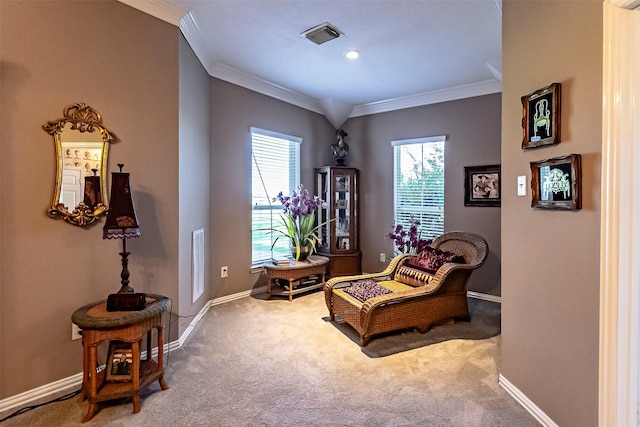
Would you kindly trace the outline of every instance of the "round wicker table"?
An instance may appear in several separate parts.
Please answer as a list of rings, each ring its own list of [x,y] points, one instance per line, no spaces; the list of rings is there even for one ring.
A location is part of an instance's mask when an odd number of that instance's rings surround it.
[[[157,380],[164,391],[168,388],[164,380],[163,351],[163,329],[162,314],[170,307],[170,300],[164,296],[147,294],[145,308],[138,311],[119,311],[109,312],[106,308],[106,299],[85,306],[75,311],[72,316],[72,322],[82,328],[83,360],[83,380],[80,400],[88,399],[90,407],[82,422],[89,421],[98,410],[98,402],[132,396],[133,406],[133,413],[138,413],[140,409],[139,390]],[[98,372],[97,348],[99,344],[106,341],[118,341],[131,344],[130,350],[132,358],[130,376],[124,380],[112,381],[107,380],[106,369]],[[157,330],[156,338],[158,351],[157,362],[152,359],[152,331]],[[146,333],[146,359],[141,361],[140,343]],[[111,365],[107,361],[107,368]]]

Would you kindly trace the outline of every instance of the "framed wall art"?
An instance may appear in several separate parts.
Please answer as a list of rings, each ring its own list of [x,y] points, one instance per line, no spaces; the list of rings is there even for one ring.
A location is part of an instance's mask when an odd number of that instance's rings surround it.
[[[530,163],[531,169],[531,176],[532,198],[531,207],[541,209],[552,209],[575,210],[581,209],[581,154],[570,154],[570,155],[543,160]]]
[[[464,206],[486,206],[499,207],[501,204],[501,185],[500,180],[501,170],[500,165],[491,165],[487,166],[470,166],[464,168],[465,180],[465,193]]]
[[[522,148],[527,149],[560,143],[560,101],[561,87],[560,83],[554,83],[521,98],[523,109],[523,116],[522,120],[523,134]]]
[[[349,241],[349,237],[339,237],[338,244],[338,249],[345,250],[349,250],[350,248]]]
[[[111,341],[109,345],[108,358],[105,372],[107,381],[112,382],[127,382],[132,381],[132,370],[133,356],[131,344],[120,341]]]

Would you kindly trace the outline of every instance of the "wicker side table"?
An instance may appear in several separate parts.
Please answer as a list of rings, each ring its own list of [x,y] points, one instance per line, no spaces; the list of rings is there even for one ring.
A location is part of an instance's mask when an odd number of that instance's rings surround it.
[[[72,321],[82,329],[83,359],[83,380],[80,400],[88,399],[90,407],[82,422],[89,421],[98,410],[98,402],[132,396],[133,404],[133,413],[138,413],[140,409],[139,390],[157,380],[164,391],[168,388],[164,380],[163,351],[163,329],[162,314],[169,308],[170,300],[164,296],[148,294],[145,309],[138,311],[127,311],[107,312],[105,300],[87,305],[75,311],[72,316]],[[98,372],[97,349],[99,344],[106,341],[121,341],[130,343],[133,359],[131,367],[131,382],[106,382],[105,371]],[[157,329],[157,345],[158,349],[157,362],[152,359],[152,330]],[[146,333],[147,360],[141,360],[140,343]]]
[[[268,282],[267,291],[267,300],[273,295],[287,295],[291,303],[293,295],[300,293],[322,288],[325,282],[326,269],[329,262],[327,257],[315,255],[311,255],[307,260],[293,263],[289,265],[277,265],[272,262],[268,262],[263,265],[266,272]],[[297,286],[295,282],[310,276],[321,275],[322,277],[321,282],[311,285],[301,286]],[[288,287],[284,289],[282,288],[274,288],[278,279],[288,281]]]

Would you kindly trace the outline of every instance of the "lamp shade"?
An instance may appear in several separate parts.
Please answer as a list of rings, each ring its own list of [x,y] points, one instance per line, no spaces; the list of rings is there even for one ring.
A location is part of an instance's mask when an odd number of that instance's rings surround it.
[[[103,230],[103,239],[115,239],[136,238],[140,236],[139,226],[135,211],[130,189],[129,174],[121,171],[123,165],[119,164],[120,168],[120,172],[112,172],[112,178],[111,195],[109,203],[109,210]]]

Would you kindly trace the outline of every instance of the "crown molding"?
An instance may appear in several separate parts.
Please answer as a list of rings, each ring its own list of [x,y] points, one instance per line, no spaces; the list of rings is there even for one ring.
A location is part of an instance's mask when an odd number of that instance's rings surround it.
[[[323,114],[320,104],[317,100],[255,76],[226,65],[219,63],[216,59],[214,54],[210,51],[195,19],[191,13],[186,13],[180,22],[180,28],[184,36],[203,66],[210,76],[220,79],[254,91],[309,110],[321,114]]]
[[[213,69],[216,63],[216,58],[209,48],[196,21],[191,12],[186,13],[180,21],[180,29],[190,46],[205,69],[210,73],[208,70]]]
[[[502,0],[494,0],[494,4],[500,16],[502,17]]]
[[[454,87],[428,92],[402,97],[374,102],[360,105],[354,107],[350,117],[355,117],[421,106],[462,99],[502,92],[502,83],[494,80],[486,80],[488,81]]]
[[[178,26],[199,60],[210,76],[220,79],[291,104],[321,114],[325,114],[319,100],[313,98],[218,62],[214,53],[210,51],[192,14],[165,0],[117,0],[120,2],[169,23]],[[380,101],[355,106],[348,118],[438,103],[502,92],[502,82],[491,80],[482,82]],[[639,0],[609,0],[621,2],[634,2]],[[495,0],[496,6],[501,5],[501,0]]]
[[[296,92],[287,88],[257,77],[253,75],[222,64],[216,64],[207,70],[211,76],[237,85],[274,98],[306,109],[321,114],[323,114],[320,104],[316,99]]]
[[[175,4],[164,0],[118,0],[119,2],[141,11],[147,14],[155,17],[176,26],[180,26],[180,20],[188,12]]]
[[[613,6],[618,7],[624,9],[633,10],[639,8],[640,8],[640,0],[605,0],[605,3],[607,3]]]

